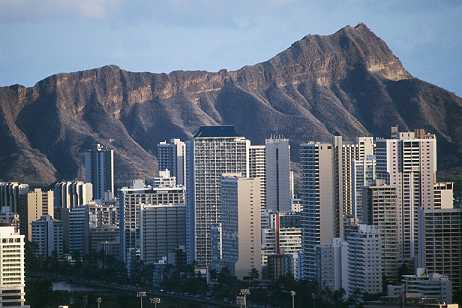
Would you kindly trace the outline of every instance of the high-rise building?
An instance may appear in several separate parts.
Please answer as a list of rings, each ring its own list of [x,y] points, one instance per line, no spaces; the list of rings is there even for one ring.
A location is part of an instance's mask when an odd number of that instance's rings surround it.
[[[26,239],[30,241],[32,240],[32,222],[38,219],[44,215],[48,215],[54,217],[54,203],[53,190],[45,191],[39,188],[37,188],[27,194],[26,203],[22,206],[19,209],[21,231],[21,235],[22,234],[26,235]]]
[[[436,273],[446,275],[452,283],[454,294],[458,294],[462,293],[462,209],[458,208],[451,208],[431,209],[421,208],[419,216],[419,266],[427,269],[429,273]]]
[[[57,257],[59,258],[63,255],[64,235],[63,223],[61,221],[57,220],[50,216],[44,215],[39,219],[32,222],[32,243],[36,244],[35,248],[34,253],[39,256],[46,257]]]
[[[165,170],[169,170],[172,176],[176,177],[177,184],[184,186],[186,183],[185,179],[186,179],[185,173],[186,165],[186,154],[185,152],[186,148],[185,143],[178,139],[171,139],[168,141],[164,141],[160,142],[157,146],[157,156],[159,167],[159,171]]]
[[[118,202],[119,210],[119,221],[121,254],[122,260],[129,265],[132,256],[136,255],[140,255],[141,251],[140,243],[140,228],[141,224],[140,219],[141,215],[140,210],[142,204],[151,206],[164,205],[168,205],[172,204],[177,205],[185,203],[185,189],[183,186],[167,187],[159,187],[145,186],[144,183],[138,183],[131,188],[125,187],[119,190]]]
[[[337,226],[339,233],[343,233],[343,229],[344,217],[350,217],[354,216],[355,197],[354,168],[354,162],[366,160],[370,156],[374,154],[374,141],[372,137],[358,137],[355,143],[344,143],[342,136],[334,136],[333,141],[335,162],[334,169],[336,181],[336,187],[335,191],[336,195],[336,207],[338,212],[343,214],[338,216]]]
[[[80,207],[76,207],[69,210],[68,223],[68,246],[69,252],[73,254],[77,254],[81,256],[85,256],[89,254],[90,237],[89,230],[89,209],[85,206]]]
[[[300,145],[300,165],[302,173],[300,187],[300,195],[302,202],[303,209],[302,216],[303,244],[303,272],[304,278],[315,281],[317,277],[316,260],[316,254],[315,247],[319,245],[331,243],[332,239],[340,235],[336,224],[339,214],[336,207],[335,193],[337,180],[334,176],[334,150],[332,144],[314,142],[310,142]]]
[[[256,270],[261,274],[261,207],[260,182],[260,178],[243,178],[239,172],[238,174],[224,174],[222,178],[221,185],[220,222],[222,226],[222,236],[223,262],[225,266],[240,278],[248,276],[252,270]]]
[[[411,260],[416,260],[418,249],[418,213],[420,208],[433,208],[434,204],[434,185],[436,182],[437,159],[436,144],[436,136],[420,129],[413,132],[399,132],[397,128],[393,126],[391,135],[391,139],[376,139],[376,146],[377,172],[377,179],[384,179],[389,184],[397,187],[399,199],[399,204],[402,214],[402,219],[400,223],[402,227],[403,249],[404,258]]]
[[[353,192],[352,196],[353,200],[353,207],[352,216],[359,220],[360,223],[366,223],[366,221],[363,217],[364,212],[363,209],[363,192],[366,187],[373,185],[376,178],[376,160],[374,155],[370,155],[365,158],[366,159],[356,160],[353,161],[353,171],[352,176],[353,188]]]
[[[353,216],[353,163],[359,156],[359,148],[357,144],[353,143],[344,143],[342,136],[333,136],[334,158],[335,162],[334,169],[334,176],[336,180],[335,197],[335,202],[336,210],[339,214],[336,218],[336,227],[339,233],[343,233],[343,216]]]
[[[302,238],[301,217],[300,213],[280,213],[268,212],[261,216],[263,217],[267,216],[268,226],[266,227],[262,227],[262,265],[267,267],[270,256],[280,254],[288,255],[294,259],[292,263],[294,267],[291,272],[296,280],[301,278],[301,271],[299,258],[302,248]]]
[[[0,182],[0,207],[9,207],[13,213],[18,213],[22,203],[23,205],[26,200],[26,196],[29,191],[29,184],[23,184],[15,182]]]
[[[399,279],[399,269],[403,261],[402,248],[402,243],[401,220],[401,211],[399,206],[396,186],[388,185],[382,180],[377,180],[374,184],[364,188],[364,209],[363,222],[366,224],[375,225],[380,233],[382,242],[383,274],[387,281],[395,281]]]
[[[168,254],[176,252],[179,248],[185,246],[186,234],[186,208],[184,202],[177,204],[172,203],[153,205],[142,204],[140,208],[140,250],[141,260],[147,264],[154,264],[164,257],[168,257]]]
[[[250,141],[238,135],[233,126],[204,126],[199,129],[192,139],[187,144],[187,216],[187,248],[188,262],[196,261],[199,266],[208,266],[211,261],[211,248],[210,233],[211,225],[219,222],[221,176],[226,173],[238,173],[245,177],[249,177],[249,153]]]
[[[278,138],[271,138],[265,140],[265,156],[266,188],[266,208],[269,210],[279,212],[287,212],[291,211],[291,199],[290,176],[290,145],[288,139]]]
[[[316,246],[316,255],[317,281],[320,287],[324,288],[328,288],[332,290],[339,290],[346,287],[348,276],[347,272],[348,268],[347,264],[348,260],[348,243],[340,238],[334,238],[331,242]]]
[[[251,145],[249,149],[250,156],[249,161],[249,177],[254,178],[260,178],[260,185],[261,189],[260,189],[262,208],[262,213],[266,206],[266,176],[265,149],[265,145]]]
[[[25,286],[24,241],[24,236],[15,231],[13,226],[6,226],[2,225],[0,228],[0,307],[23,307],[25,300],[25,294],[24,290]]]
[[[358,291],[362,294],[377,294],[382,292],[382,271],[382,245],[379,231],[374,227],[376,226],[360,224],[356,230],[347,233],[345,237],[348,244],[347,260],[346,264],[347,268],[346,272],[347,278],[344,288],[348,295]]]
[[[89,150],[84,153],[84,176],[85,182],[92,182],[93,196],[96,199],[111,199],[114,195],[114,151],[101,144],[97,144],[95,148]]]
[[[86,183],[82,181],[76,181],[72,182],[59,182],[55,184],[54,189],[54,208],[68,208],[78,207],[88,203],[93,199],[93,189],[91,183]]]

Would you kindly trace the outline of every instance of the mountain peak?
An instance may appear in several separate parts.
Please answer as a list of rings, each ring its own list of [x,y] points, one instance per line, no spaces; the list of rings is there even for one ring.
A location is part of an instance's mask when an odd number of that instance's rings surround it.
[[[29,88],[18,86],[0,88],[0,180],[50,183],[58,179],[72,179],[81,175],[81,152],[91,144],[113,140],[118,178],[121,182],[134,178],[153,176],[156,163],[155,150],[157,142],[170,138],[189,139],[200,126],[233,124],[240,133],[260,145],[271,134],[284,134],[290,139],[294,149],[307,140],[329,140],[334,132],[352,141],[356,136],[372,135],[385,136],[391,125],[398,125],[404,129],[427,128],[437,133],[443,159],[447,167],[462,166],[462,99],[412,77],[384,42],[364,24],[348,26],[330,35],[308,35],[269,60],[255,65],[249,65],[235,71],[206,72],[202,71],[176,71],[169,74],[129,72],[113,64],[78,72],[52,75]]]
[[[363,22],[355,26],[346,26],[334,33],[329,35],[308,35],[297,41],[288,48],[269,61],[275,67],[280,71],[295,70],[296,74],[290,73],[293,75],[299,75],[304,79],[308,75],[319,84],[326,86],[332,83],[345,78],[349,71],[362,67],[366,70],[383,79],[396,80],[408,79],[412,77],[405,69],[399,60],[392,52],[383,40],[376,36]]]

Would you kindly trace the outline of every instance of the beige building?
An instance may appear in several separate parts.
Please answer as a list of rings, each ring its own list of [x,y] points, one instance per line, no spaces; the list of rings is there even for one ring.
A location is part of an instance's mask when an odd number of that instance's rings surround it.
[[[434,185],[434,208],[439,209],[449,208],[453,208],[454,198],[453,191],[454,183],[452,182],[439,182],[435,184]]]
[[[300,195],[302,202],[303,209],[302,216],[302,226],[303,234],[302,243],[304,259],[303,268],[304,279],[316,280],[317,271],[316,266],[316,256],[315,247],[319,245],[330,243],[333,238],[339,237],[339,231],[336,224],[339,220],[339,210],[336,206],[336,195],[337,180],[334,169],[334,148],[332,144],[316,142],[311,142],[300,145],[300,165],[302,172],[300,190]]]
[[[410,132],[399,132],[397,128],[393,127],[391,133],[391,139],[376,139],[376,146],[377,172],[377,178],[385,180],[388,184],[396,186],[398,190],[399,201],[399,205],[403,214],[401,220],[403,239],[403,257],[409,260],[416,260],[418,249],[418,213],[420,208],[433,208],[434,202],[434,185],[436,181],[437,160],[436,141],[435,135],[428,133],[421,129]]]
[[[223,264],[236,274],[237,277],[241,279],[249,275],[252,270],[257,270],[261,275],[261,203],[260,182],[260,178],[248,178],[242,177],[238,174],[226,174],[222,176],[221,185],[221,215],[220,221],[222,225],[222,246]]]
[[[24,248],[24,236],[15,231],[13,226],[0,226],[0,307],[23,307],[25,300],[25,281]]]
[[[402,260],[402,243],[401,222],[401,214],[398,202],[397,187],[385,184],[384,181],[378,180],[372,185],[366,188],[364,192],[364,223],[376,226],[381,237],[382,243],[383,274],[387,281],[394,281],[398,280],[399,270]]]
[[[54,195],[52,190],[47,191],[43,191],[39,188],[37,188],[27,194],[26,203],[20,209],[20,213],[21,234],[26,235],[26,240],[31,241],[32,239],[32,222],[39,219],[44,215],[48,215],[54,218]]]
[[[266,174],[265,167],[266,169],[265,162],[265,145],[251,145],[249,148],[250,157],[249,160],[249,177],[254,178],[260,178],[260,186],[261,196],[262,212],[266,207]]]

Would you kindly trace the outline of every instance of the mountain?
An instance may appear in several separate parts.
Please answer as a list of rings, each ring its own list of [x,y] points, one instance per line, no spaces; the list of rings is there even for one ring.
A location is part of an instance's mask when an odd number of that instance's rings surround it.
[[[116,66],[107,66],[91,70],[53,75],[28,88],[18,85],[0,88],[0,180],[18,180],[34,183],[50,183],[58,179],[72,179],[81,174],[81,152],[96,143],[110,143],[115,150],[118,181],[124,181],[130,178],[152,176],[156,168],[155,145],[161,140],[172,137],[189,138],[200,125],[234,124],[239,132],[248,137],[255,143],[262,143],[266,137],[274,133],[283,134],[291,139],[295,162],[297,158],[297,145],[309,139],[327,140],[333,134],[340,134],[350,139],[360,135],[388,136],[390,125],[398,125],[402,129],[426,128],[438,135],[440,169],[451,170],[462,165],[462,99],[443,89],[413,77],[402,65],[386,44],[362,23],[354,27],[348,26],[329,36],[308,35],[268,61],[244,67],[235,71],[222,70],[218,72],[194,71],[175,71],[168,74],[157,74],[145,72],[128,72]]]

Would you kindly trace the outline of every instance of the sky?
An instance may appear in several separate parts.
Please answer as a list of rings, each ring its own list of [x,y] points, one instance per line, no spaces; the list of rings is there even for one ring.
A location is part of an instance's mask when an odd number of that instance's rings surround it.
[[[0,0],[0,87],[17,83],[29,86],[52,74],[93,68],[113,64],[130,71],[169,72],[173,70],[202,70],[217,71],[223,68],[231,70],[267,60],[307,34],[330,34],[345,26],[364,22],[370,29],[387,42],[392,51],[399,57],[409,72],[418,78],[434,83],[462,96],[462,0],[227,0]]]

